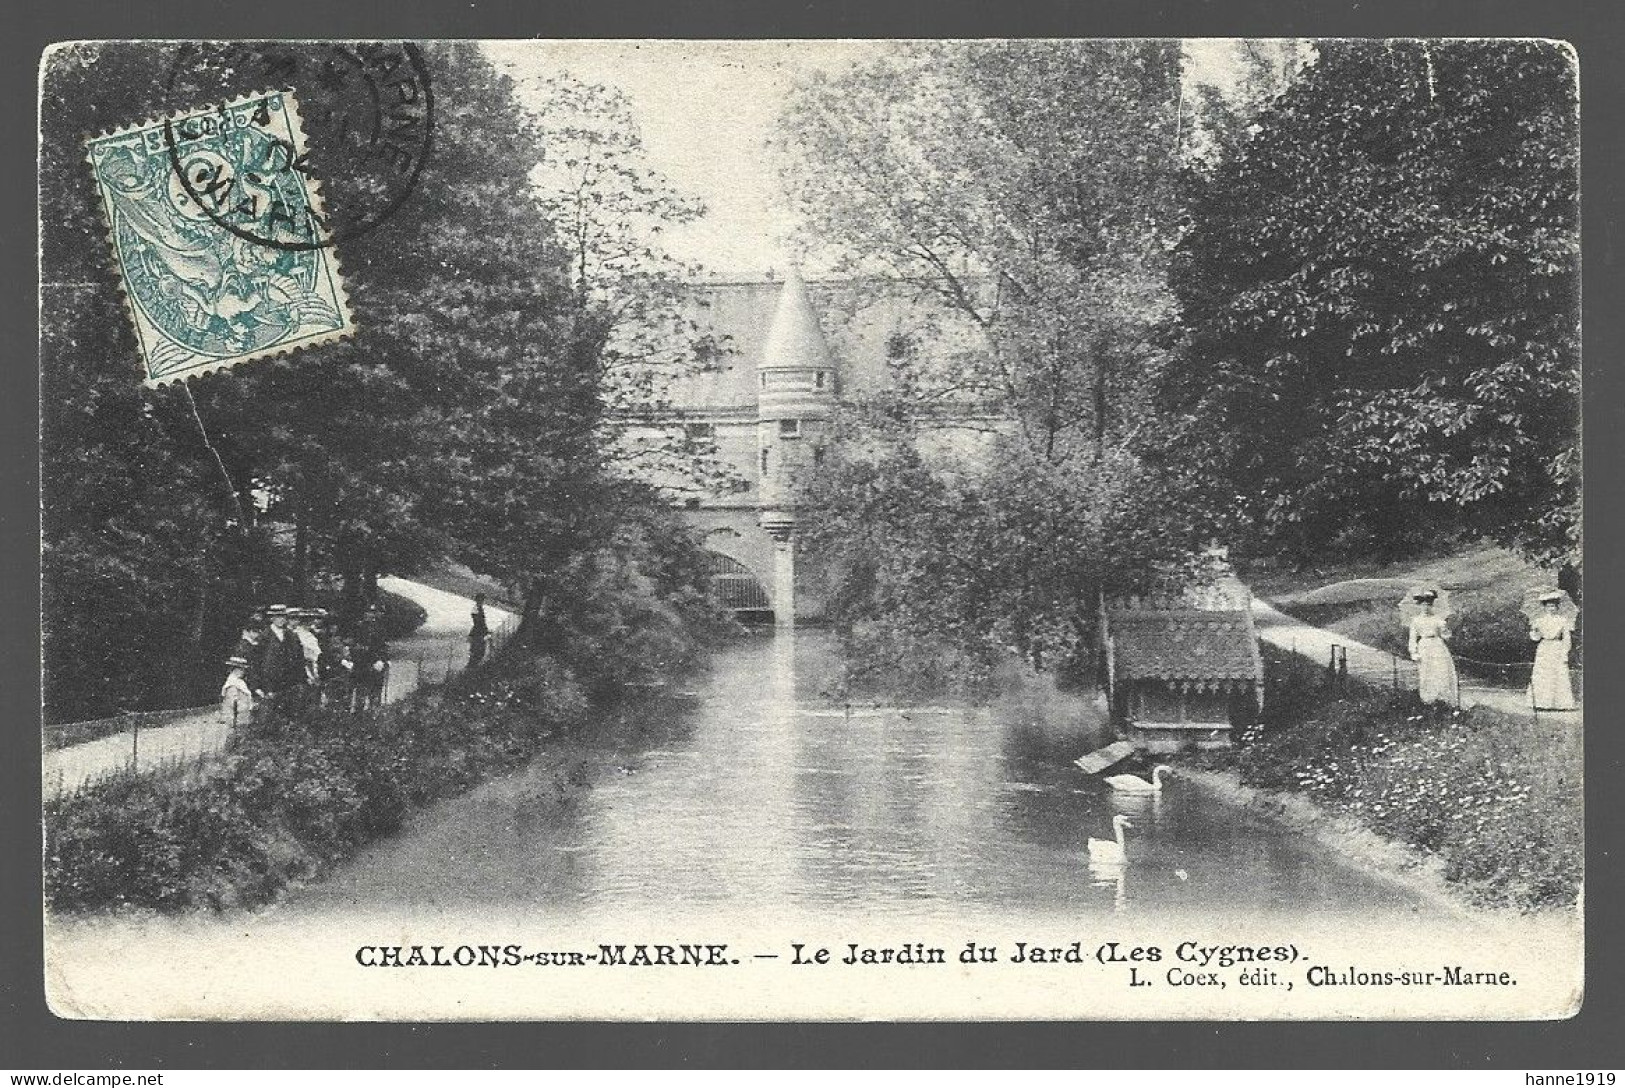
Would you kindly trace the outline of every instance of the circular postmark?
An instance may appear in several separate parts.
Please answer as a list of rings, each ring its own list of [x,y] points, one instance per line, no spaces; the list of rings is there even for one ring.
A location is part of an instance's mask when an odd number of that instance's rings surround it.
[[[189,43],[179,46],[165,80],[166,108],[163,136],[173,172],[172,199],[239,238],[272,248],[299,251],[329,247],[375,230],[401,208],[415,188],[432,146],[435,104],[427,64],[415,44],[396,42],[271,42],[263,43]],[[297,102],[297,119],[272,116],[293,105],[276,94],[266,95],[257,112],[241,110],[243,99],[276,89]],[[220,142],[197,138],[233,124],[241,131],[228,156],[219,154]]]

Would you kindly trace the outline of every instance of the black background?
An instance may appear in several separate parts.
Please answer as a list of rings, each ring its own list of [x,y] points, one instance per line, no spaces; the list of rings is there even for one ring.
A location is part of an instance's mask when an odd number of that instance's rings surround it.
[[[682,1024],[134,1024],[61,1021],[45,1009],[39,881],[37,347],[35,151],[38,65],[46,44],[73,39],[144,38],[832,37],[1177,36],[1274,37],[1512,36],[1564,39],[1578,49],[1582,82],[1586,437],[1589,649],[1605,665],[1621,645],[1620,533],[1625,396],[1620,377],[1625,290],[1620,273],[1625,4],[1560,0],[1509,2],[1252,2],[986,3],[975,0],[851,1],[830,4],[587,0],[399,2],[288,0],[254,4],[49,0],[7,17],[0,116],[6,153],[0,244],[7,269],[0,378],[0,528],[7,561],[0,579],[0,942],[0,1069],[37,1070],[256,1068],[882,1067],[1129,1068],[1490,1068],[1567,1071],[1625,1067],[1621,945],[1622,748],[1621,669],[1593,669],[1586,760],[1587,850],[1586,996],[1579,1016],[1556,1023],[1410,1023]]]

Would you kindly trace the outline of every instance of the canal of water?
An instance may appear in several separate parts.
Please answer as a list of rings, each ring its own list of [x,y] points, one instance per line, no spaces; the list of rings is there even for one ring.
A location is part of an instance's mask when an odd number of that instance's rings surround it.
[[[773,909],[919,918],[976,912],[1287,915],[1317,912],[1414,916],[1429,909],[1422,901],[1327,854],[1324,848],[1275,829],[1172,779],[1157,799],[1121,795],[1071,762],[1107,738],[1103,712],[1092,699],[1055,694],[1033,681],[1026,692],[980,705],[846,706],[830,694],[840,668],[828,633],[802,631],[792,638],[759,636],[721,653],[687,700],[652,702],[561,764],[553,757],[421,815],[408,829],[292,899],[287,911],[318,913],[388,903],[403,909],[455,910],[497,905],[558,917],[659,913],[677,906],[703,912]],[[1114,814],[1130,815],[1126,867],[1092,871],[1085,840],[1110,837]]]

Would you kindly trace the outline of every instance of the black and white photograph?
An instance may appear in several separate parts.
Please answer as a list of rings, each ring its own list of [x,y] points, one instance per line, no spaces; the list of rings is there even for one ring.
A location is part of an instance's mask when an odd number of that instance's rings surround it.
[[[1584,645],[1580,406],[1580,63],[1570,43],[1536,38],[921,38],[914,39],[78,41],[51,46],[39,68],[41,756],[45,995],[58,1018],[123,1021],[1566,1020],[1585,998]]]

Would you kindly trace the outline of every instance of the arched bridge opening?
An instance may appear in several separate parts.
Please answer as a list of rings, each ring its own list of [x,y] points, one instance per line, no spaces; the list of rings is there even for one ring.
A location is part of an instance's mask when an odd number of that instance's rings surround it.
[[[706,552],[707,568],[713,591],[721,602],[735,613],[736,617],[747,623],[772,623],[774,616],[771,598],[761,582],[745,565],[734,559],[716,552]]]

